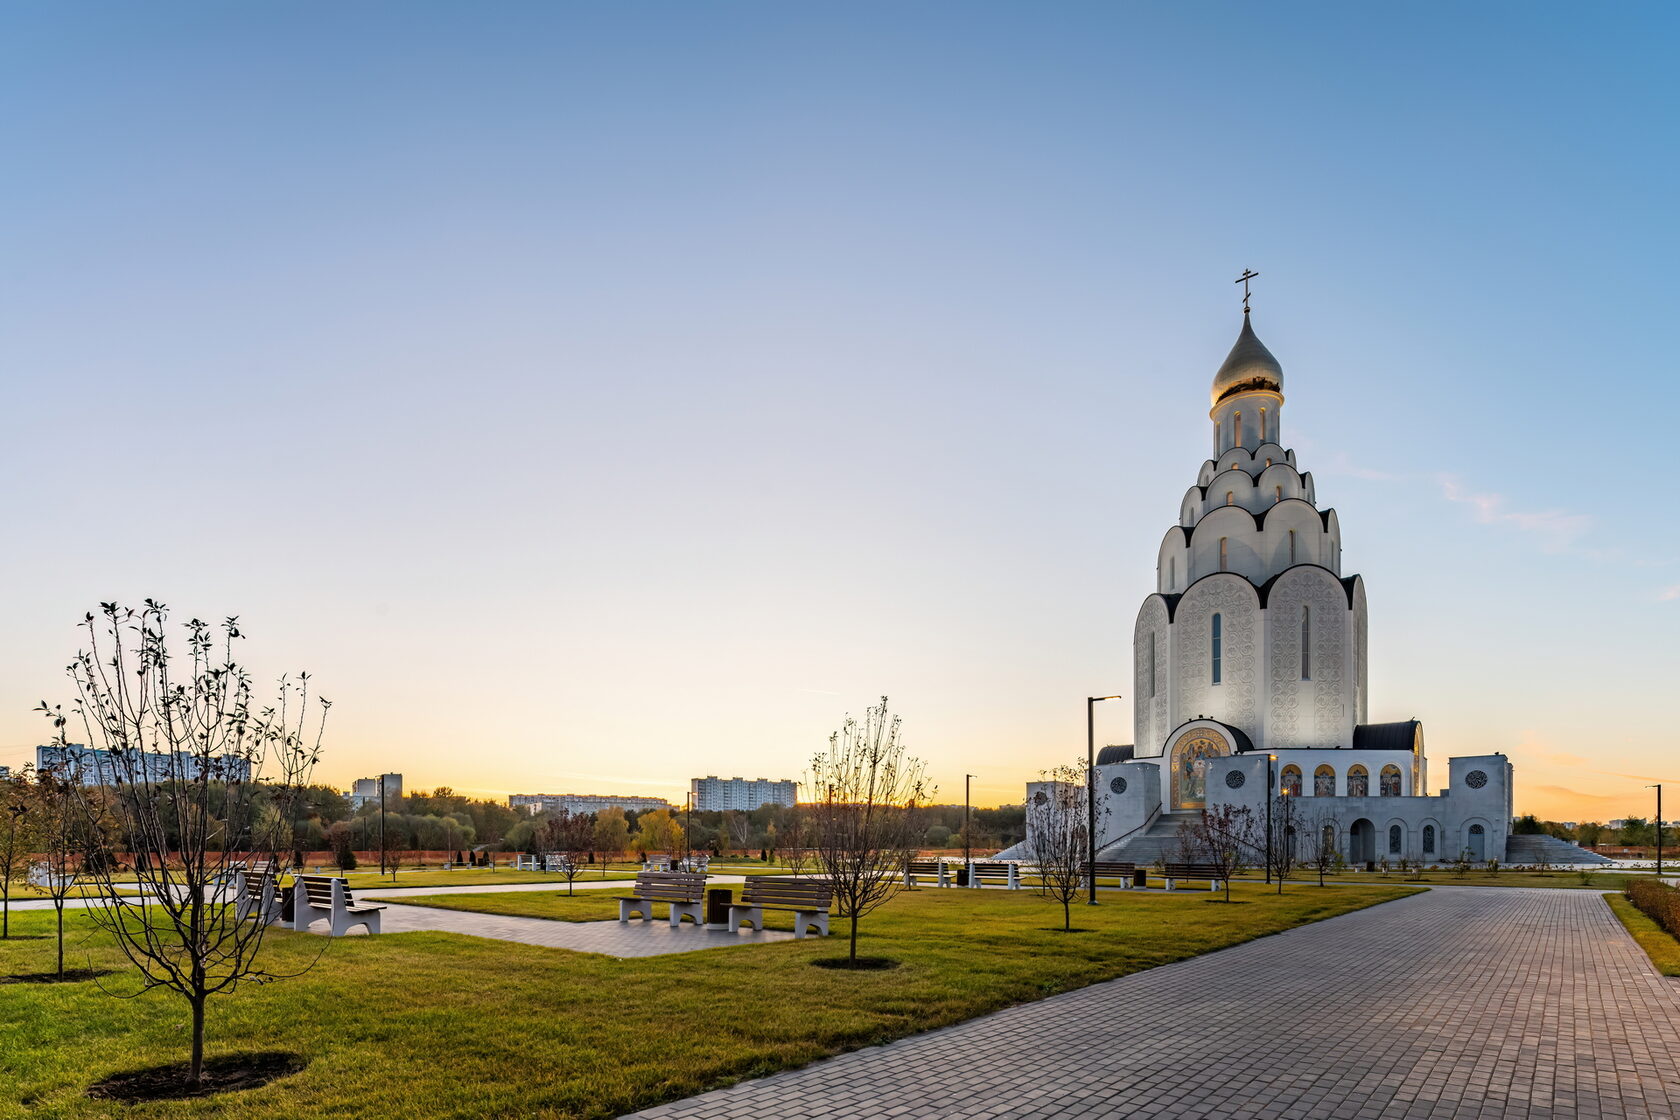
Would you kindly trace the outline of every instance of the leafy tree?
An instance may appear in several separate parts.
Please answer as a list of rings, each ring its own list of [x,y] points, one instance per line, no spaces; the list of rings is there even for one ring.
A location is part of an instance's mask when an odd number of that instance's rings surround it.
[[[681,827],[668,810],[660,809],[642,813],[638,817],[638,827],[633,842],[635,849],[643,853],[674,853],[681,839]]]
[[[11,889],[15,883],[25,877],[29,853],[35,849],[36,826],[40,815],[32,813],[31,768],[26,767],[0,782],[0,939],[9,938],[9,906]]]
[[[1541,822],[1534,814],[1524,814],[1516,818],[1512,825],[1512,833],[1518,835],[1541,835],[1546,831]]]
[[[922,841],[926,847],[942,849],[949,847],[952,837],[952,831],[947,827],[941,824],[935,824],[928,828]]]
[[[921,834],[914,807],[933,792],[922,762],[907,755],[901,736],[901,720],[891,715],[885,695],[878,706],[869,709],[862,724],[850,717],[830,738],[828,751],[814,756],[811,771],[816,798],[813,807],[816,862],[830,882],[841,915],[850,919],[849,963],[856,967],[859,920],[903,890],[903,867]]]
[[[167,640],[167,607],[150,599],[138,610],[104,602],[98,617],[88,613],[82,624],[90,643],[68,668],[77,696],[70,708],[39,706],[53,723],[57,745],[67,747],[66,728],[75,723],[90,743],[104,748],[97,787],[76,784],[85,819],[107,808],[134,855],[132,873],[149,894],[147,906],[129,905],[107,860],[90,872],[100,891],[89,914],[116,942],[143,978],[144,988],[176,992],[191,1008],[192,1028],[188,1083],[195,1086],[202,1080],[206,1002],[213,996],[283,978],[263,967],[260,953],[268,923],[238,917],[235,896],[245,861],[278,863],[289,848],[297,808],[289,794],[303,786],[318,757],[327,704],[310,696],[308,676],[281,680],[273,703],[260,703],[247,672],[233,658],[234,643],[243,637],[234,617],[217,627],[193,618],[183,627],[184,657]]]
[[[1579,844],[1589,847],[1601,843],[1605,829],[1604,825],[1598,822],[1586,822],[1578,825],[1575,831],[1575,841]]]
[[[592,839],[594,850],[603,854],[602,875],[606,876],[608,859],[621,858],[629,846],[629,827],[624,810],[617,806],[611,806],[595,814]]]

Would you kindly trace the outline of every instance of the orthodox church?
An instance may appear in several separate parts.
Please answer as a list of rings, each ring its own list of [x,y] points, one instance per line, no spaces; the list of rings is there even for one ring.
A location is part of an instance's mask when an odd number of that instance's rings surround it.
[[[1201,807],[1235,803],[1263,812],[1268,790],[1300,798],[1295,809],[1316,828],[1334,828],[1342,856],[1351,866],[1403,859],[1433,863],[1460,858],[1505,859],[1512,804],[1512,766],[1498,753],[1449,759],[1446,779],[1431,793],[1420,722],[1368,723],[1367,591],[1362,577],[1344,570],[1341,530],[1335,509],[1320,507],[1312,475],[1283,443],[1283,367],[1254,332],[1245,296],[1242,330],[1211,384],[1212,457],[1203,462],[1158,550],[1156,585],[1138,611],[1133,633],[1135,745],[1105,747],[1096,759],[1099,859],[1174,859],[1179,825]],[[1043,783],[1030,783],[1027,797],[1044,796]]]

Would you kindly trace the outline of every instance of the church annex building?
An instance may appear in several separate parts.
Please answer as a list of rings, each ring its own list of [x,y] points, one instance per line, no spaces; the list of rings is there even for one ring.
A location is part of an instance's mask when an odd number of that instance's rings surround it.
[[[1135,746],[1105,747],[1096,760],[1099,859],[1172,860],[1180,824],[1204,806],[1244,805],[1263,813],[1269,790],[1302,798],[1297,809],[1315,827],[1335,827],[1339,852],[1348,863],[1505,859],[1512,805],[1512,766],[1500,753],[1449,759],[1446,780],[1431,794],[1420,722],[1372,724],[1368,721],[1367,591],[1362,577],[1345,572],[1337,514],[1319,506],[1313,480],[1282,442],[1283,370],[1254,333],[1246,305],[1241,333],[1211,385],[1214,456],[1202,464],[1159,548],[1155,590],[1143,600],[1133,631]],[[1029,783],[1028,797],[1043,796],[1043,783]],[[1001,855],[1024,855],[1024,844]]]

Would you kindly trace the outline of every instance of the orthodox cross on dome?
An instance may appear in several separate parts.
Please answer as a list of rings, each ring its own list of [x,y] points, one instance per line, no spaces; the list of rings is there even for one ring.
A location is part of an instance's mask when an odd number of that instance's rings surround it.
[[[1245,268],[1244,273],[1234,282],[1243,284],[1244,288],[1243,297],[1243,309],[1245,316],[1249,314],[1249,307],[1250,291],[1249,282],[1253,279],[1258,277],[1258,273]]]

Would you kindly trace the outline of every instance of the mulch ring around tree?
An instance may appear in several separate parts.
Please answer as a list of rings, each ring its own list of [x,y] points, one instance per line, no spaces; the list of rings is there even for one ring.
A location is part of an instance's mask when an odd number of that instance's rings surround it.
[[[66,969],[62,974],[53,971],[0,976],[0,984],[17,983],[40,984],[81,982],[113,974],[113,969],[84,969]]]
[[[891,958],[881,957],[858,957],[855,961],[845,957],[836,957],[832,958],[817,958],[810,961],[813,966],[829,969],[864,971],[886,970],[899,967],[900,962]]]
[[[199,1084],[190,1086],[187,1080],[190,1063],[184,1062],[115,1074],[91,1085],[86,1092],[87,1097],[133,1103],[147,1101],[197,1098],[255,1088],[301,1071],[307,1063],[301,1055],[289,1052],[249,1052],[226,1055],[205,1059]]]

